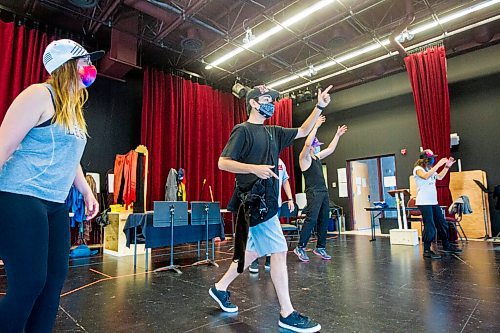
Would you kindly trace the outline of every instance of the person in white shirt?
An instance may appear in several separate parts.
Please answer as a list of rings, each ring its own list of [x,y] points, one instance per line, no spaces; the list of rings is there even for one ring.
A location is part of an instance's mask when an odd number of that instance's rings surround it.
[[[286,166],[280,157],[278,161],[278,170],[279,184],[278,203],[280,208],[282,205],[281,190],[282,186],[288,199],[287,203],[289,211],[293,212],[295,208],[291,188],[289,181],[289,177],[287,171]],[[259,263],[257,258],[249,267],[249,272],[254,273],[258,273],[259,269]],[[270,255],[266,255],[265,269],[270,271]]]
[[[441,208],[438,203],[436,185],[436,180],[440,180],[444,178],[451,167],[455,162],[453,157],[440,159],[435,165],[434,163],[436,156],[430,149],[425,149],[420,155],[413,170],[413,174],[417,188],[417,193],[416,204],[422,215],[424,226],[422,237],[424,245],[424,258],[441,259],[441,255],[431,250],[431,245],[438,232],[443,244],[443,252],[450,253],[461,253],[462,251],[450,243],[448,239],[447,224]],[[438,174],[438,171],[443,165],[444,167]]]

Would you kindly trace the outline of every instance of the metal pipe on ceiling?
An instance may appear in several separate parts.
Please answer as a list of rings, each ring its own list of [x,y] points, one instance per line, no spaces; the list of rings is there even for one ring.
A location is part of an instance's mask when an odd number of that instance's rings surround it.
[[[245,65],[237,71],[244,70],[264,60],[272,57],[276,54],[282,51],[287,48],[294,46],[299,43],[303,43],[305,45],[309,47],[308,45],[304,43],[304,37],[307,36],[309,40],[314,36],[322,32],[339,24],[348,20],[352,15],[356,15],[360,14],[377,6],[387,1],[385,0],[380,0],[374,3],[373,3],[368,6],[363,8],[363,5],[359,5],[346,14],[347,13],[341,13],[336,15],[322,23],[328,25],[314,32],[310,33],[308,32],[314,29],[319,26],[317,25],[297,35],[293,35],[293,37],[275,46],[276,50],[269,53],[265,56],[258,59],[250,63]],[[225,79],[229,75],[225,75],[219,79],[221,80]],[[329,22],[334,22],[330,25]]]
[[[176,22],[174,21],[178,18],[178,14],[182,19],[183,14],[182,10],[174,6],[159,1],[153,0],[125,0],[124,3],[129,6],[135,9],[145,13],[150,16],[158,19],[166,23],[172,21]],[[186,17],[186,20],[192,23],[200,26],[217,34],[222,36],[226,36],[228,34],[226,32],[219,29],[196,18],[192,17]],[[163,15],[168,15],[168,19],[162,19]],[[158,11],[158,8],[165,9],[162,11]],[[198,1],[202,3],[206,1]],[[169,13],[166,10],[170,11],[171,13]],[[170,14],[173,13],[177,15]]]
[[[155,41],[159,41],[163,40],[166,36],[179,27],[185,20],[194,19],[193,15],[207,5],[211,1],[207,0],[202,1],[196,1],[194,4],[182,11],[180,15],[176,18],[174,22],[162,29],[159,33],[155,38]],[[215,27],[211,27],[211,31],[212,29]]]
[[[198,57],[187,61],[183,63],[183,66],[186,66],[194,62],[203,62],[205,58],[210,56],[215,53],[229,44],[234,45],[234,40],[240,37],[244,31],[242,28],[238,28],[235,32],[230,31],[225,35],[226,39],[226,43],[215,48],[207,53],[202,54]],[[279,2],[271,7],[265,10],[264,12],[269,12],[273,15],[277,15],[291,7],[301,0],[296,0],[291,3],[287,3],[286,5],[280,6],[281,2]],[[264,20],[256,23],[248,23],[254,28],[267,21],[268,20]],[[207,45],[206,49],[210,49],[218,43],[219,43],[219,39]],[[252,22],[257,20],[258,14],[257,16],[249,19]],[[229,36],[230,33],[233,36]],[[273,11],[276,9],[276,12]]]
[[[90,27],[89,31],[91,34],[95,34],[99,29],[102,25],[102,22],[108,21],[108,20],[111,15],[116,9],[121,2],[121,0],[114,0],[113,2],[109,4],[104,12],[100,14],[97,21],[92,21],[91,27]]]

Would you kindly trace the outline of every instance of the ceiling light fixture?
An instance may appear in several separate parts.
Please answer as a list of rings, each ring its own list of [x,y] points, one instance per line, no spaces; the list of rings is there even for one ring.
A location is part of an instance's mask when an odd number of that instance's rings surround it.
[[[208,64],[204,69],[210,69],[222,63],[235,56],[243,51],[252,47],[273,35],[279,32],[285,28],[290,26],[300,21],[323,8],[328,5],[334,2],[334,0],[322,0],[304,10],[281,23],[260,35],[255,37],[255,35],[253,40],[249,40],[243,47],[238,47],[223,56]]]
[[[247,28],[245,32],[245,37],[243,38],[243,42],[244,44],[248,44],[249,43],[255,39],[255,37],[252,32],[251,28]]]
[[[316,75],[317,73],[317,71],[315,67],[313,66],[315,65],[310,65],[308,68],[308,73],[307,75],[311,77],[312,76]]]
[[[337,76],[345,73],[365,66],[371,64],[398,54],[398,52],[391,52],[386,54],[368,61],[352,66],[330,74],[321,77],[306,83],[298,85],[280,92],[282,94],[298,89],[308,86],[314,83],[320,82],[329,78]],[[415,49],[443,39],[477,27],[500,19],[500,14],[492,17],[466,26],[449,32],[446,32],[438,36],[408,47],[406,49],[410,51]]]
[[[397,35],[397,40],[401,43],[402,43],[406,41],[410,41],[414,38],[414,34],[410,31],[407,29],[405,29],[398,37]]]
[[[375,43],[371,44],[362,48],[338,57],[334,57],[334,60],[330,60],[321,64],[314,65],[314,68],[318,71],[325,69],[367,53],[373,51],[390,44],[389,39],[385,39]],[[472,13],[491,6],[500,2],[500,0],[489,0],[481,3],[442,17],[437,19],[441,24],[446,23]],[[406,36],[404,37],[407,41],[412,40],[415,35],[431,29],[439,25],[434,19],[432,22],[428,22],[406,31]],[[299,77],[308,75],[309,71],[308,68],[296,74],[280,79],[277,81],[269,83],[266,86],[270,88],[275,88],[289,82],[299,78]],[[399,39],[403,38],[403,34],[396,37]]]

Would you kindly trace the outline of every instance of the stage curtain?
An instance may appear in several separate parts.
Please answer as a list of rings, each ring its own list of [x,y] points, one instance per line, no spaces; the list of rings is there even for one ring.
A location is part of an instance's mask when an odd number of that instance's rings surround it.
[[[422,146],[425,149],[431,149],[434,153],[438,155],[437,159],[450,156],[450,134],[451,130],[450,119],[450,106],[448,86],[446,71],[446,54],[443,46],[429,48],[421,52],[410,55],[405,58],[405,62],[412,87]],[[452,202],[451,193],[449,189],[450,173],[442,180],[437,182],[438,201],[440,205],[449,206]]]
[[[146,68],[144,74],[141,137],[141,142],[147,146],[150,152],[149,187],[147,199],[149,210],[153,201],[164,200],[165,184],[170,168],[177,169],[181,167],[185,169],[185,181],[188,201],[211,201],[210,188],[214,199],[221,202],[221,207],[226,207],[234,188],[234,174],[220,171],[217,166],[218,159],[227,141],[234,125],[246,120],[244,101],[234,98],[232,94],[152,68]]]
[[[6,113],[8,108],[17,95],[31,84],[43,82],[47,79],[48,75],[43,66],[42,58],[45,48],[52,39],[48,37],[46,33],[35,29],[29,29],[23,25],[18,26],[13,22],[4,22],[0,20],[0,40],[2,47],[0,47],[0,124]]]

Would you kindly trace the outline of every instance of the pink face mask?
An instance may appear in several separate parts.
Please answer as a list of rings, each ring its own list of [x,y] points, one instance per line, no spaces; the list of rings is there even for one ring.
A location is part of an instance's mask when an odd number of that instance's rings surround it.
[[[81,79],[83,84],[86,88],[90,86],[95,80],[97,75],[97,71],[95,66],[91,65],[85,65],[87,66],[80,67],[78,70]]]

